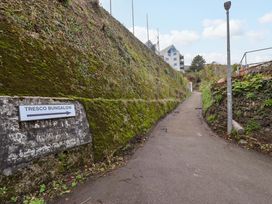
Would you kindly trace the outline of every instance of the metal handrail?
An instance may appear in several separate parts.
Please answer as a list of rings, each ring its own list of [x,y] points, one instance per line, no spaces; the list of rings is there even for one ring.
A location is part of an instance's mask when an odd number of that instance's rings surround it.
[[[245,67],[248,68],[249,66],[250,65],[255,64],[259,64],[257,63],[248,64],[247,59],[247,54],[257,52],[269,50],[272,50],[272,47],[267,47],[269,48],[258,49],[245,52],[240,62],[240,68],[238,69],[238,73],[242,67],[243,69],[243,62],[245,59]]]

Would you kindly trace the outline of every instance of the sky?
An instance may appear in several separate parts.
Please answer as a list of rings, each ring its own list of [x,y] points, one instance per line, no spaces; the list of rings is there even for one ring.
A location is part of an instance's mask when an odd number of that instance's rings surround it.
[[[134,0],[135,20],[135,36],[145,43],[147,41],[146,22],[146,18],[147,12],[149,17],[150,39],[153,43],[157,43],[157,31],[159,28],[160,34],[160,48],[162,49],[172,44],[185,56],[185,64],[190,66],[193,57],[199,54],[203,56],[208,63],[214,62],[226,64],[226,13],[223,5],[225,0]],[[230,12],[231,38],[231,49],[232,63],[239,63],[245,51],[272,47],[272,0],[233,0]],[[112,15],[131,31],[132,31],[131,0],[112,0]],[[247,57],[250,63],[266,61],[272,58],[272,50],[251,54]],[[100,0],[101,4],[106,10],[110,11],[110,0]]]

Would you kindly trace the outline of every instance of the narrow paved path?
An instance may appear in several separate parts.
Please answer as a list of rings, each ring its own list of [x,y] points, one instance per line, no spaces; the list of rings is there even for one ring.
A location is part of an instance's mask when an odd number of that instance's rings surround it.
[[[254,152],[248,151],[234,145],[228,143],[213,134],[201,119],[201,111],[198,109],[201,105],[201,97],[199,93],[194,93],[189,99],[182,104],[171,114],[161,121],[153,131],[150,139],[145,146],[137,151],[126,167],[121,168],[113,172],[109,175],[81,186],[74,192],[68,196],[68,200],[59,201],[58,203],[95,204],[185,204],[189,203],[196,204],[216,204],[232,203],[255,204],[272,203],[272,159],[264,155]]]

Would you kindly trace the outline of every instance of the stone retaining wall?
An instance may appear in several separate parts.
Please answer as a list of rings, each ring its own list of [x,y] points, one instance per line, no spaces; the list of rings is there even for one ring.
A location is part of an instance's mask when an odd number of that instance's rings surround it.
[[[54,99],[50,98],[28,97],[23,98],[17,97],[0,97],[0,172],[6,175],[10,175],[15,170],[21,167],[36,158],[68,149],[74,147],[89,143],[91,143],[92,139],[84,107],[79,102],[67,99]],[[19,122],[19,105],[46,105],[59,105],[61,104],[66,105],[71,104],[75,105],[76,111],[76,117],[58,119],[34,121],[30,122]]]

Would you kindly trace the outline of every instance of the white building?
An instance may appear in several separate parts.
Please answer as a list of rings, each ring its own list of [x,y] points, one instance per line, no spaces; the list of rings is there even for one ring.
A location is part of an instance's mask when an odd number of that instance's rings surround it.
[[[163,58],[165,62],[167,62],[170,66],[179,71],[185,72],[184,71],[184,56],[180,54],[180,52],[176,49],[174,45],[171,45],[160,52],[160,54]]]

